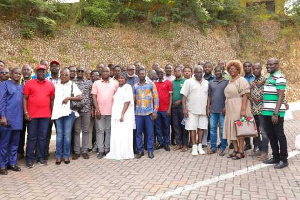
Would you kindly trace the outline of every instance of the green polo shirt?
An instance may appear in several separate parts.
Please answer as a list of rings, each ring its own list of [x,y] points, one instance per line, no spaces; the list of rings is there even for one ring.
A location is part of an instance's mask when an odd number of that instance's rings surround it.
[[[172,102],[174,105],[174,101],[175,102],[182,99],[182,96],[180,92],[183,85],[186,79],[182,77],[180,80],[176,80],[176,78],[173,82],[172,80],[173,93],[173,97]],[[182,103],[178,106],[181,107],[182,107]]]
[[[282,75],[280,71],[276,71],[274,74],[270,74],[266,81],[265,86],[264,84],[263,103],[263,108],[262,115],[267,116],[272,116],[274,112],[278,99],[277,89],[278,90],[285,90],[286,88],[286,80],[284,76]],[[277,116],[284,117],[286,109],[284,96],[283,95],[282,103]]]

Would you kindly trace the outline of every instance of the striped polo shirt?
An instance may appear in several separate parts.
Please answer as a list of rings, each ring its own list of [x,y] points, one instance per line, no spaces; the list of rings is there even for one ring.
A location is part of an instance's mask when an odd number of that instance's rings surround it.
[[[278,98],[277,90],[285,90],[286,88],[286,80],[285,78],[280,71],[276,71],[274,74],[270,74],[266,81],[266,84],[264,85],[263,102],[263,108],[262,115],[267,116],[272,116],[274,112]],[[279,111],[278,115],[283,118],[285,114],[286,107],[284,103],[285,101],[283,96],[282,104]]]

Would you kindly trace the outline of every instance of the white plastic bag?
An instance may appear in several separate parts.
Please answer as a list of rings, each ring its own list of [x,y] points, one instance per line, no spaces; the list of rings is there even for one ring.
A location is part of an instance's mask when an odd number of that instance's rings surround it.
[[[300,135],[299,133],[296,137],[295,144],[295,148],[298,150],[300,150]]]

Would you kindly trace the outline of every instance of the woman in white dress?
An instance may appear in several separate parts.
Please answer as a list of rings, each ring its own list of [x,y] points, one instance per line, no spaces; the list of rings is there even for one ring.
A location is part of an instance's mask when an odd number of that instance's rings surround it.
[[[110,159],[114,159],[118,160],[125,159],[134,159],[133,146],[133,130],[135,122],[134,111],[133,93],[132,88],[129,84],[126,83],[126,74],[122,73],[118,79],[119,87],[117,91],[114,96],[114,101],[112,109],[111,124],[111,132],[110,151],[105,158]]]

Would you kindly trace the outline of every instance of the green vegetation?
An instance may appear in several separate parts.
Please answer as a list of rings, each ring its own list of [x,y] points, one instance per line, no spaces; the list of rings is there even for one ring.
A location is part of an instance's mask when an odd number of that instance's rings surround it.
[[[21,26],[21,33],[23,37],[30,38],[35,35],[54,36],[61,25],[65,24],[70,25],[77,24],[101,27],[111,27],[115,23],[127,24],[132,23],[148,23],[153,25],[153,27],[159,27],[167,24],[181,22],[203,30],[217,26],[227,26],[236,23],[243,23],[257,15],[257,13],[261,14],[261,12],[254,12],[258,8],[240,8],[240,0],[81,0],[80,3],[70,4],[64,4],[51,0],[1,0],[0,5],[0,12],[2,16],[20,20]],[[299,1],[295,1],[292,9],[288,11],[289,17],[286,16],[281,18],[273,16],[285,24],[300,26],[300,5]],[[261,20],[265,17],[270,18],[272,14],[261,15]]]

